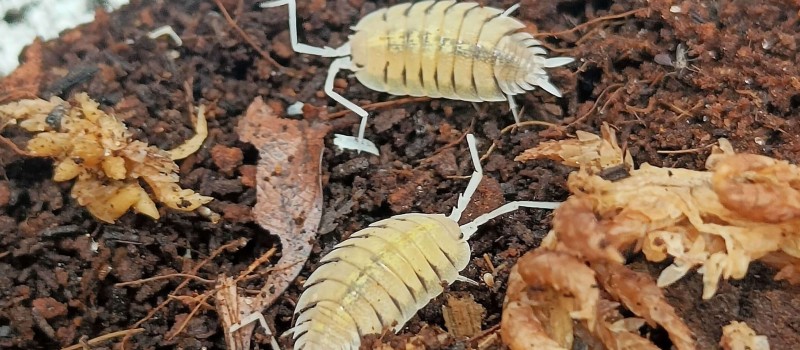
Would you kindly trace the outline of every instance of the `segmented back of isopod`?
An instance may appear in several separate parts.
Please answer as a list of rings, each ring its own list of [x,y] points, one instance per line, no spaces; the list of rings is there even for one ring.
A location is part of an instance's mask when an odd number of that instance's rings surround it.
[[[470,256],[469,244],[461,238],[459,225],[442,214],[404,214],[376,222],[337,245],[331,252],[321,259],[322,264],[309,277],[296,307],[296,325],[292,330],[295,340],[295,349],[328,348],[358,348],[361,336],[381,332],[388,327],[398,331],[421,308],[443,291],[442,281],[450,284],[456,280],[460,271],[467,266]]]
[[[437,1],[427,0],[400,4],[373,12],[366,16],[352,29],[356,32],[350,36],[352,61],[357,79],[368,88],[396,95],[425,96],[477,102],[482,101],[503,101],[510,95],[518,94],[538,86],[555,95],[561,95],[549,81],[544,68],[557,66],[572,60],[564,58],[548,59],[542,56],[546,53],[529,33],[519,32],[526,26],[517,19],[503,14],[503,10],[481,6],[475,2]]]

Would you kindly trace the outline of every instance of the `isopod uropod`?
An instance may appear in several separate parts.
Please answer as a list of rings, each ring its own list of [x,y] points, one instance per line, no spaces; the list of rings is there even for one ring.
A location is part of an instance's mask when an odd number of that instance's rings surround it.
[[[396,95],[424,96],[478,102],[507,100],[517,123],[519,118],[513,96],[538,87],[560,98],[560,92],[550,81],[545,69],[562,66],[575,61],[569,57],[544,58],[546,52],[531,34],[521,31],[526,25],[509,15],[520,5],[515,5],[505,11],[496,8],[480,6],[477,2],[457,2],[453,0],[428,0],[400,4],[377,10],[363,17],[352,29],[355,33],[349,36],[349,41],[337,49],[315,47],[298,42],[297,31],[296,0],[276,0],[260,4],[264,8],[288,5],[291,43],[295,52],[326,57],[337,57],[330,65],[324,89],[329,96],[361,117],[358,136],[335,135],[334,143],[341,148],[378,154],[378,148],[364,136],[368,114],[365,110],[333,91],[333,80],[340,69],[352,70],[359,82],[371,89]]]
[[[520,201],[510,202],[459,227],[458,221],[483,177],[473,135],[469,134],[467,138],[475,169],[464,192],[459,198],[450,215],[413,213],[397,215],[374,223],[353,234],[320,260],[322,264],[308,278],[295,309],[295,326],[286,333],[294,333],[294,349],[359,349],[361,336],[381,332],[388,327],[398,332],[417,311],[443,292],[443,283],[451,284],[457,280],[469,280],[458,275],[468,264],[471,253],[467,240],[476,232],[479,226],[498,216],[522,207],[553,209],[560,203],[554,202]],[[243,319],[243,324],[259,319],[259,315]],[[243,326],[238,324],[232,331]]]

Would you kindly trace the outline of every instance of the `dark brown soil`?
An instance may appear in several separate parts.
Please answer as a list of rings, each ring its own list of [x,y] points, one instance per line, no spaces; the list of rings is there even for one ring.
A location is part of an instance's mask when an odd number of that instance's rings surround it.
[[[209,206],[226,216],[217,226],[197,216],[163,211],[159,222],[129,213],[112,226],[98,223],[69,197],[70,183],[53,183],[50,160],[22,158],[3,145],[0,155],[0,348],[53,349],[129,327],[166,299],[180,281],[164,280],[135,287],[114,287],[114,283],[189,270],[216,248],[240,237],[252,239],[244,249],[219,256],[200,270],[205,279],[237,272],[279,241],[252,221],[249,211],[255,201],[252,175],[258,152],[238,139],[234,127],[250,102],[259,95],[280,112],[297,100],[332,113],[343,108],[321,93],[329,59],[294,54],[288,45],[286,9],[261,10],[254,1],[223,1],[253,41],[289,70],[279,71],[236,33],[211,1],[133,1],[130,5],[44,44],[42,97],[58,94],[64,98],[82,90],[124,119],[137,138],[168,150],[193,135],[187,101],[207,106],[210,132],[203,149],[181,163],[182,185],[218,199]],[[523,0],[518,16],[540,32],[558,32],[603,16],[643,8],[634,15],[593,23],[544,42],[579,61],[566,68],[552,70],[552,79],[565,95],[561,100],[538,90],[518,99],[528,119],[542,120],[596,133],[602,121],[614,126],[637,163],[702,169],[710,145],[723,136],[739,150],[800,162],[800,54],[800,3],[783,1],[700,1],[636,0],[551,1]],[[501,136],[500,130],[514,121],[505,104],[480,104],[481,112],[467,102],[435,100],[400,105],[374,112],[366,136],[381,147],[381,157],[338,152],[327,137],[323,164],[325,204],[321,236],[303,275],[307,276],[321,255],[354,232],[379,219],[406,212],[448,213],[467,182],[450,175],[469,175],[471,168],[465,142],[459,142],[427,161],[420,162],[473,127],[482,153],[496,140],[498,147],[484,162],[486,180],[480,205],[471,207],[472,215],[492,209],[499,200],[565,200],[567,168],[549,161],[513,162],[516,155],[541,141],[566,136],[531,126]],[[775,271],[755,263],[745,280],[724,282],[715,298],[701,301],[701,276],[695,273],[667,289],[668,296],[698,337],[701,349],[717,348],[722,326],[733,320],[745,321],[759,334],[767,335],[773,349],[790,349],[800,342],[800,288],[771,281]],[[549,227],[549,212],[522,209],[487,224],[472,241],[473,261],[462,274],[477,281],[489,269],[483,255],[502,268],[496,289],[457,283],[450,290],[468,292],[488,310],[482,328],[489,329],[499,322],[508,269],[522,253],[536,246]],[[164,337],[190,310],[188,306],[176,301],[144,324],[145,332],[130,339],[128,348],[223,349],[222,331],[214,311],[199,313],[182,334],[167,342]],[[350,26],[366,13],[396,1],[314,0],[299,3],[304,43],[336,47],[346,41]],[[476,343],[435,338],[443,325],[441,296],[411,319],[403,335],[383,337],[400,347],[404,337],[421,334],[431,348],[470,348]],[[342,73],[338,86],[359,105],[396,99],[371,91]],[[293,285],[271,310],[278,333],[288,329],[299,286]],[[145,33],[167,23],[183,38],[184,46],[145,37]],[[355,134],[358,119],[352,114],[331,122],[339,133]],[[679,43],[688,48],[688,66],[682,67],[675,55]],[[212,286],[193,282],[179,294],[194,295]],[[27,136],[13,127],[2,134],[21,145]],[[634,265],[656,275],[661,268],[637,259]],[[651,337],[668,350],[666,335],[656,330]],[[487,5],[506,8],[516,0],[488,1]],[[307,118],[319,113],[315,108],[307,108]],[[97,253],[90,250],[93,241],[100,245]]]

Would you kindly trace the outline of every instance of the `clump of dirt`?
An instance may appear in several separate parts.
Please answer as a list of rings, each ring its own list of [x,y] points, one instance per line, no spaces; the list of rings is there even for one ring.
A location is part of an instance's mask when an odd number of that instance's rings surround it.
[[[136,214],[125,214],[114,225],[97,222],[69,197],[70,185],[53,182],[51,161],[26,157],[0,145],[0,284],[0,348],[56,348],[77,343],[78,339],[128,329],[163,302],[174,300],[141,325],[145,330],[127,340],[128,347],[224,348],[223,332],[213,311],[197,313],[180,334],[167,340],[195,305],[185,299],[214,287],[202,280],[192,280],[174,296],[169,296],[181,280],[163,279],[136,286],[115,287],[116,283],[179,272],[189,273],[224,244],[246,237],[250,243],[235,252],[222,252],[201,266],[197,275],[208,279],[240,271],[280,241],[253,221],[256,149],[238,139],[234,127],[257,95],[281,116],[289,105],[302,100],[306,118],[320,118],[343,109],[321,92],[329,59],[292,53],[288,43],[286,8],[266,10],[250,3],[229,0],[221,2],[253,44],[246,42],[211,1],[157,2],[136,0],[110,15],[98,11],[96,20],[42,44],[40,96],[68,98],[83,91],[125,122],[135,139],[170,150],[195,134],[186,112],[198,105],[206,106],[209,134],[201,150],[180,162],[181,186],[215,198],[207,207],[225,216],[219,225],[190,214],[163,211],[159,222]],[[374,112],[366,136],[381,148],[381,157],[337,151],[328,135],[322,163],[324,196],[322,232],[301,276],[307,276],[334,245],[374,221],[405,212],[448,213],[467,182],[457,176],[473,172],[465,142],[456,142],[468,130],[476,135],[481,153],[496,145],[483,162],[487,182],[481,189],[482,202],[470,207],[473,215],[489,210],[499,197],[508,200],[565,200],[565,178],[571,169],[544,159],[522,163],[512,159],[540,142],[583,130],[597,134],[603,121],[617,129],[621,146],[630,151],[636,164],[702,169],[712,143],[725,136],[737,151],[762,154],[798,164],[800,95],[799,51],[800,5],[785,2],[628,0],[583,2],[524,0],[518,14],[553,52],[578,58],[570,67],[551,70],[552,80],[565,96],[559,99],[538,90],[516,98],[525,109],[523,120],[535,119],[569,127],[548,129],[526,126],[511,132],[500,132],[514,121],[505,104],[480,104],[478,111],[468,102],[441,100],[402,102]],[[667,297],[698,338],[699,348],[717,349],[723,326],[734,320],[744,321],[778,350],[800,343],[800,294],[797,287],[772,281],[775,271],[756,264],[744,280],[724,282],[711,300],[701,300],[702,276],[693,273],[666,290]],[[473,261],[462,274],[477,281],[494,266],[495,288],[456,283],[449,290],[470,293],[486,310],[483,329],[498,325],[509,269],[523,253],[537,246],[550,226],[548,211],[520,210],[486,224],[472,241]],[[298,3],[302,26],[301,40],[312,45],[337,47],[346,41],[350,26],[371,10],[397,2],[335,1],[318,0]],[[407,335],[389,336],[399,346],[419,333],[434,347],[457,346],[476,347],[479,342],[441,338],[443,295],[420,311],[407,325]],[[359,106],[397,98],[370,90],[342,73],[335,86]],[[295,282],[267,314],[280,334],[288,328],[300,286]],[[329,121],[336,133],[356,134],[358,117],[349,115]],[[148,39],[146,33],[163,25],[171,25],[184,42],[180,47],[167,38]],[[31,137],[15,127],[6,127],[1,136],[21,146]],[[663,269],[634,256],[634,268],[656,275]],[[512,6],[513,0],[487,2],[500,9]],[[664,334],[658,345],[670,348]],[[245,288],[261,288],[255,279]]]

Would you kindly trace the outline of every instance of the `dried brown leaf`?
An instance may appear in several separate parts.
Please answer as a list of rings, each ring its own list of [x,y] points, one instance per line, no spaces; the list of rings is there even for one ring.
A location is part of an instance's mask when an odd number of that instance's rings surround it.
[[[320,165],[322,152],[324,148],[324,138],[330,127],[326,125],[310,124],[304,120],[280,119],[261,98],[257,97],[248,108],[245,116],[238,124],[237,131],[242,141],[252,143],[259,151],[260,157],[257,169],[257,202],[252,213],[258,223],[272,234],[279,236],[282,246],[282,255],[275,268],[267,277],[262,292],[256,299],[255,310],[268,307],[284,291],[300,272],[310,253],[320,223],[322,207],[322,190],[320,181]]]

